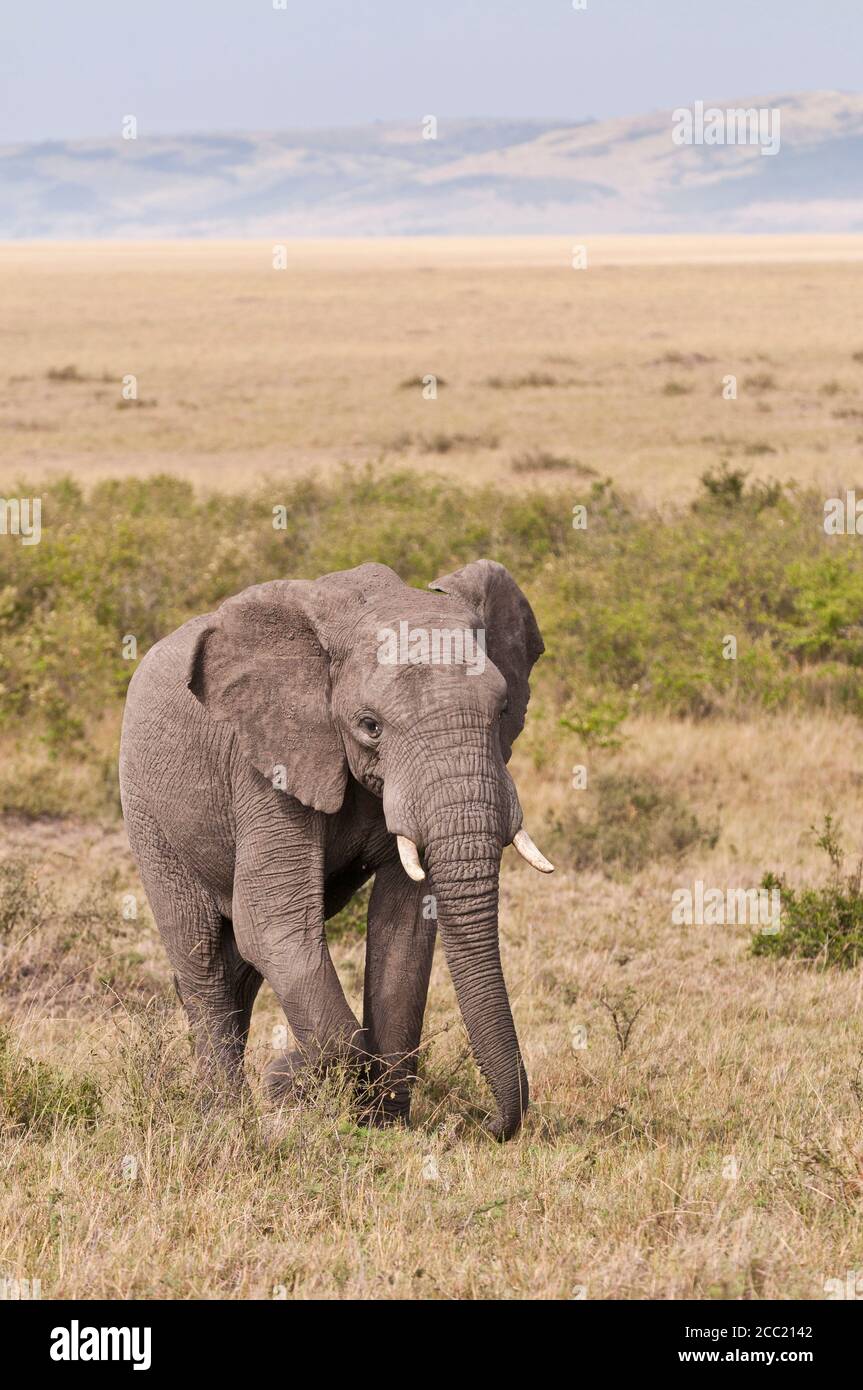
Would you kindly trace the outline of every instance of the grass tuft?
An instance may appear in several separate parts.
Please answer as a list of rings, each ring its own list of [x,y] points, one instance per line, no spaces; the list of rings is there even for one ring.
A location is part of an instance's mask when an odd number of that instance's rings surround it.
[[[71,1075],[56,1066],[32,1059],[21,1051],[7,1028],[0,1030],[0,1119],[5,1126],[46,1136],[54,1135],[56,1129],[71,1125],[93,1130],[99,1119],[103,1107],[100,1087],[92,1077]]]

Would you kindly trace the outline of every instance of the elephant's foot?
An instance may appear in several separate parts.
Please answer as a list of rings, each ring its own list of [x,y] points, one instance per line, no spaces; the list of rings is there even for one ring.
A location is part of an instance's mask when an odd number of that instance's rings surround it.
[[[304,1053],[295,1050],[282,1053],[267,1064],[264,1075],[264,1088],[270,1101],[277,1106],[300,1104],[316,1090],[327,1070],[333,1066],[356,1068],[356,1099],[359,1123],[376,1127],[408,1124],[410,1109],[410,1084],[402,1077],[389,1082],[372,1063],[357,1056],[350,1059],[343,1057],[310,1060]]]
[[[366,1105],[361,1108],[358,1118],[358,1123],[367,1127],[382,1128],[397,1126],[408,1127],[410,1119],[409,1104],[399,1109],[388,1107],[382,1100],[370,1105]]]
[[[280,1105],[299,1102],[308,1094],[311,1084],[316,1078],[316,1071],[300,1051],[286,1051],[268,1063],[264,1073],[264,1088],[269,1099],[274,1103]]]
[[[358,1088],[358,1100],[360,1112],[360,1123],[376,1127],[399,1125],[406,1126],[409,1122],[411,1093],[409,1083],[403,1078],[388,1080],[379,1073],[375,1077],[373,1067],[364,1069]]]
[[[348,1077],[358,1072],[361,1077],[365,1070],[365,1057],[357,1052],[338,1053],[332,1056],[312,1055],[296,1050],[283,1052],[266,1066],[264,1077],[264,1088],[270,1100],[276,1104],[291,1104],[300,1103],[315,1091],[328,1071],[341,1068]]]

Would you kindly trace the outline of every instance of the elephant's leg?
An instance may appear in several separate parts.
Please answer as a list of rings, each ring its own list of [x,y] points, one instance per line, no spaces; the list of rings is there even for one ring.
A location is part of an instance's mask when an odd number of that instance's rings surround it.
[[[202,1001],[199,990],[190,989],[187,970],[182,977],[175,973],[175,987],[188,1016],[195,1040],[196,1054],[205,1070],[212,1064],[232,1080],[240,1083],[243,1078],[243,1059],[250,1029],[253,1006],[262,982],[262,975],[240,956],[235,944],[232,922],[221,916],[222,947],[217,968],[218,982],[214,982],[209,998]]]
[[[424,915],[424,905],[428,902],[429,884],[415,883],[407,877],[398,858],[378,868],[368,911],[366,962],[364,986],[364,1026],[368,1050],[373,1054],[372,1073],[371,1117],[380,1122],[407,1121],[420,1041],[436,936],[436,920]]]
[[[336,1061],[355,1062],[366,1057],[362,1028],[346,1000],[328,950],[324,925],[324,854],[322,817],[280,795],[268,801],[261,814],[239,823],[234,884],[233,919],[239,950],[269,982],[285,1013],[299,1050],[271,1061],[266,1074],[266,1087],[277,1100],[297,1093],[310,1068],[318,1070]]]
[[[146,851],[138,855],[142,880],[173,971],[176,990],[186,1012],[192,1032],[196,1056],[203,1074],[214,1084],[240,1085],[243,1077],[243,1059],[254,1001],[261,982],[261,975],[239,955],[231,922],[222,916],[213,899],[152,824],[146,832]]]

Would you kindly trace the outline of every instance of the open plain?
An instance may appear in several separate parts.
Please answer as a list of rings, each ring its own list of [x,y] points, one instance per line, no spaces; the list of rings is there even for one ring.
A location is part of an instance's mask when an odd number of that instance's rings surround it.
[[[863,535],[823,536],[821,501],[863,487],[862,237],[596,238],[577,270],[565,238],[286,243],[284,270],[264,243],[16,244],[0,252],[0,436],[2,496],[45,496],[40,545],[0,535],[0,1277],[41,1282],[43,1298],[821,1298],[863,1266],[863,966],[832,963],[829,921],[822,951],[753,951],[752,924],[676,925],[671,895],[682,886],[754,889],[773,872],[793,890],[847,891],[863,849]],[[501,898],[502,954],[534,1097],[519,1138],[499,1147],[479,1130],[486,1105],[441,953],[435,963],[411,1130],[361,1128],[337,1078],[300,1110],[268,1113],[258,1083],[281,1018],[266,987],[254,1012],[246,1109],[202,1112],[170,972],[125,843],[114,776],[130,632],[140,647],[255,579],[313,575],[379,558],[417,584],[482,553],[504,560],[535,606],[548,649],[512,768],[533,837],[559,868],[540,882],[506,850]],[[352,1005],[362,999],[363,913],[348,908],[333,925],[332,953]],[[273,532],[271,508],[285,504],[289,529]],[[576,506],[588,508],[583,535],[569,521]]]

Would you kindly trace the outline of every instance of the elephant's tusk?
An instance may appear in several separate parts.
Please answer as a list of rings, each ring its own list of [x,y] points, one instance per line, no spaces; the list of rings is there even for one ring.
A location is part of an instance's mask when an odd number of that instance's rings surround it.
[[[405,871],[412,880],[419,882],[424,880],[426,876],[422,866],[416,844],[410,839],[401,835],[397,835],[396,840],[401,863]]]
[[[524,859],[533,867],[541,873],[550,873],[554,871],[554,867],[537,848],[526,831],[522,828],[516,834],[512,842],[513,846]]]

